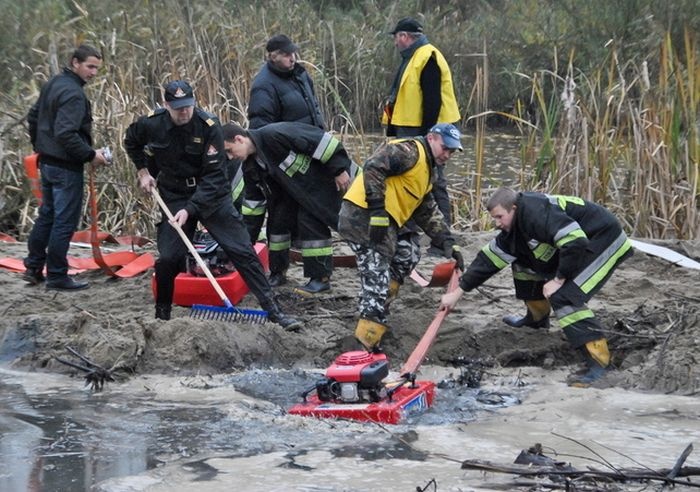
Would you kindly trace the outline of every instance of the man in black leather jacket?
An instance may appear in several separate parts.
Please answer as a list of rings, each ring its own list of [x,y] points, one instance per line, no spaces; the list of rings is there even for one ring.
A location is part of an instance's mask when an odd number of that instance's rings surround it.
[[[253,248],[245,226],[231,199],[231,184],[224,167],[225,154],[221,125],[215,116],[195,106],[193,91],[188,82],[177,80],[165,84],[165,107],[140,118],[128,127],[124,142],[127,153],[136,166],[140,188],[147,193],[157,186],[162,198],[173,213],[174,219],[191,239],[199,220],[228,256],[264,309],[268,311],[270,320],[289,330],[301,328],[300,322],[284,314],[276,302],[260,261]],[[164,219],[158,224],[157,239],[159,257],[155,265],[157,287],[156,318],[170,320],[175,278],[184,268],[187,249],[176,230]]]
[[[101,53],[91,46],[81,45],[72,54],[69,65],[42,88],[39,100],[31,107],[28,117],[30,136],[33,147],[40,155],[42,199],[38,217],[28,239],[28,256],[23,260],[26,268],[23,279],[34,286],[44,280],[43,270],[45,265],[47,270],[46,289],[73,290],[88,288],[88,282],[76,281],[69,277],[67,255],[71,238],[78,226],[82,209],[84,164],[88,162],[95,165],[107,164],[102,150],[92,148],[92,117],[91,106],[82,87],[95,77],[102,63]]]

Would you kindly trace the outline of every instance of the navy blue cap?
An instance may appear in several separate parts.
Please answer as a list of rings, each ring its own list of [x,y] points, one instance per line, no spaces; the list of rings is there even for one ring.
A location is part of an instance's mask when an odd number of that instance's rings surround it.
[[[437,134],[441,136],[444,144],[448,149],[457,149],[463,152],[463,148],[460,141],[461,135],[460,131],[455,125],[447,123],[440,123],[433,126],[429,131],[429,133]]]

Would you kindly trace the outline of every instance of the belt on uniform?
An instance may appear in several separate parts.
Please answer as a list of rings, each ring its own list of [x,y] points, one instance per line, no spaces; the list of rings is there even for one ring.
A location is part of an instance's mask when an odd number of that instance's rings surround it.
[[[188,190],[192,190],[196,188],[198,179],[194,176],[186,177],[178,177],[172,176],[167,174],[159,173],[158,178],[158,182],[166,188],[175,191]]]

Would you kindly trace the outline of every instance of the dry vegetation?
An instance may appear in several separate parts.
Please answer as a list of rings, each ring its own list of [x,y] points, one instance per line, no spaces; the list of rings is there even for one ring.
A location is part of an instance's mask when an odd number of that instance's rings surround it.
[[[516,127],[521,135],[521,166],[516,171],[521,187],[583,196],[611,207],[632,234],[643,237],[697,238],[700,231],[698,215],[700,139],[698,124],[700,69],[692,1],[674,2],[675,18],[632,23],[604,2],[548,2],[544,0],[474,4],[466,2],[399,1],[388,4],[371,1],[336,2],[311,0],[290,5],[283,1],[191,2],[133,0],[116,4],[94,1],[64,3],[36,0],[14,4],[1,0],[7,15],[0,38],[6,48],[0,64],[15,69],[0,75],[7,90],[2,95],[0,121],[0,231],[23,238],[30,229],[36,208],[21,168],[21,157],[30,151],[24,117],[43,83],[63,64],[71,46],[84,40],[102,48],[105,59],[104,75],[87,88],[94,103],[96,144],[112,146],[116,164],[98,174],[102,229],[115,233],[151,235],[153,207],[144,207],[134,184],[134,172],[120,145],[125,129],[139,115],[159,104],[161,83],[172,78],[188,78],[195,86],[199,104],[226,120],[244,122],[250,84],[262,61],[267,37],[285,31],[301,44],[303,62],[315,81],[324,111],[334,131],[358,137],[360,149],[350,148],[359,163],[367,155],[361,135],[378,129],[376,116],[397,61],[392,43],[385,34],[405,14],[421,15],[431,40],[443,50],[452,66],[464,116],[463,129],[476,132],[476,161],[465,188],[453,192],[456,226],[475,230],[489,226],[480,205],[488,189],[483,183],[490,171],[483,166],[484,136],[499,121]],[[617,10],[642,16],[656,4],[639,0]],[[602,42],[608,22],[630,27],[607,45]],[[587,29],[580,37],[560,35],[576,28]],[[677,20],[690,21],[691,28],[683,30]]]

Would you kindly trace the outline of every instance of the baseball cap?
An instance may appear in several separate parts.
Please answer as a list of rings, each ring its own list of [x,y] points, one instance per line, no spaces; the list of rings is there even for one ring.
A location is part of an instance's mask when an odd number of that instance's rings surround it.
[[[460,131],[455,125],[447,123],[441,123],[433,126],[429,131],[429,133],[437,134],[441,136],[444,144],[448,149],[457,149],[463,152],[463,148],[460,141],[461,135]]]
[[[170,107],[174,109],[179,109],[188,106],[193,106],[195,102],[192,87],[186,82],[182,80],[176,80],[167,83],[164,87],[165,89],[165,100],[170,103]]]
[[[393,35],[399,32],[419,33],[423,33],[423,27],[416,19],[409,17],[405,17],[407,18],[400,19],[393,30],[389,34]]]
[[[298,46],[293,43],[290,38],[283,34],[279,34],[272,37],[268,40],[266,47],[267,52],[270,53],[278,50],[287,53],[294,53],[298,51]]]

